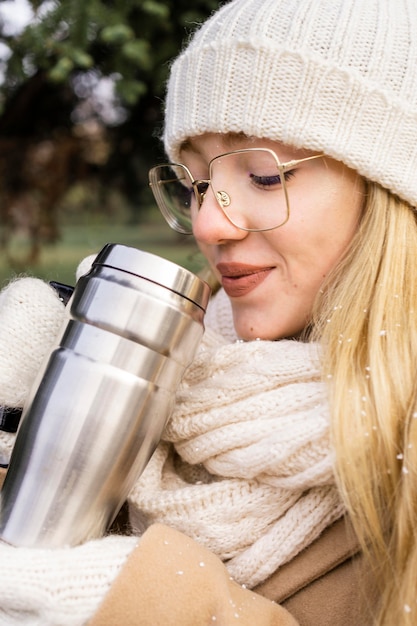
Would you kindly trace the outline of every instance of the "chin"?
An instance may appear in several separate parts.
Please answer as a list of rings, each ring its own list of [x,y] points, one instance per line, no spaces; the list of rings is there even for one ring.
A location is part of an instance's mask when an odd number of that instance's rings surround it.
[[[264,329],[260,326],[259,327],[255,326],[249,328],[246,326],[240,326],[239,324],[235,324],[235,329],[238,336],[241,340],[246,341],[252,341],[257,339],[264,340],[275,340],[281,338],[280,334],[275,332]]]
[[[273,341],[290,338],[293,339],[298,337],[304,329],[304,327],[299,328],[294,325],[282,325],[273,327],[269,324],[264,324],[260,322],[256,323],[248,323],[247,321],[239,320],[237,315],[234,320],[234,324],[236,332],[239,338],[244,341],[252,341],[257,339]]]

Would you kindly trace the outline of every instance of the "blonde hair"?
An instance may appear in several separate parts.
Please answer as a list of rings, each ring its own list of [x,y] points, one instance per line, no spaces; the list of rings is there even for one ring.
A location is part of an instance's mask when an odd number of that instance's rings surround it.
[[[417,623],[417,363],[417,233],[416,214],[409,205],[374,183],[367,183],[365,207],[360,226],[348,252],[321,291],[313,319],[311,339],[319,340],[324,346],[324,375],[330,383],[333,440],[336,452],[336,470],[338,483],[359,540],[368,559],[368,570],[378,583],[378,613],[375,623],[385,626],[399,625],[410,626]]]

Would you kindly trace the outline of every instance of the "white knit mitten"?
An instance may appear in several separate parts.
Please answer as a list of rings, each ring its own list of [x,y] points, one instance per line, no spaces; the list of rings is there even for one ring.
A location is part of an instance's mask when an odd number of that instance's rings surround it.
[[[10,282],[0,293],[0,411],[2,407],[13,408],[22,408],[45,356],[52,348],[57,335],[65,319],[65,307],[54,288],[40,278],[24,277]],[[0,464],[7,464],[10,458],[16,434],[0,430]],[[90,269],[96,255],[90,255],[81,261],[77,269],[75,278],[77,280]]]
[[[0,293],[0,407],[15,408],[23,407],[25,400],[34,381],[45,356],[52,346],[64,320],[65,308],[56,291],[47,283],[39,279],[26,277],[10,282]],[[15,435],[0,429],[0,455],[2,464],[8,461],[14,444]]]
[[[0,294],[0,404],[13,407],[22,407],[24,402],[42,361],[46,353],[52,345],[63,321],[65,308],[57,293],[48,283],[36,278],[22,278],[11,282]]]
[[[82,260],[79,264],[76,271],[76,277],[77,281],[78,281],[80,277],[87,273],[91,268],[92,265],[97,255],[92,254],[94,255],[90,255]]]
[[[0,541],[0,626],[82,626],[91,618],[138,541],[136,537],[119,537],[114,536],[88,542],[80,547],[48,550],[44,549],[13,547]],[[52,347],[65,318],[65,308],[55,290],[42,280],[34,278],[22,278],[11,282],[0,294],[0,406],[12,408],[22,407],[46,355]],[[0,430],[0,457],[9,459],[14,443],[15,435]]]
[[[0,626],[84,626],[92,617],[138,541],[136,537],[110,536],[103,539],[95,540],[74,548],[49,549],[17,548],[0,542]]]

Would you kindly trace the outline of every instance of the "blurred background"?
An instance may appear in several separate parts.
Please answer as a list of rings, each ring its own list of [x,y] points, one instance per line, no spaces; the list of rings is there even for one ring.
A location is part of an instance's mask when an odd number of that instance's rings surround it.
[[[148,186],[147,172],[152,165],[163,160],[162,148],[158,138],[161,130],[164,92],[170,62],[178,53],[198,24],[206,19],[222,2],[216,0],[0,0],[0,287],[13,276],[26,274],[73,284],[77,263],[87,255],[97,253],[106,242],[123,243],[156,253],[197,272],[202,268],[202,260],[192,240],[171,231],[157,211]]]

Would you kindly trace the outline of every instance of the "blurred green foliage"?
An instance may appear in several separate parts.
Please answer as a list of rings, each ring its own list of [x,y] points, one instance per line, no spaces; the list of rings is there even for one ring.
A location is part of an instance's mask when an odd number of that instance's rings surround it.
[[[66,82],[76,75],[93,70],[103,76],[110,76],[115,80],[116,90],[126,108],[136,105],[145,94],[162,97],[170,59],[174,58],[191,31],[220,5],[219,0],[159,0],[48,0],[30,0],[35,18],[17,35],[6,35],[0,24],[0,39],[10,50],[11,54],[6,64],[4,81],[0,88],[0,113],[6,109],[9,100],[18,87],[30,80],[36,72],[44,72],[48,81],[58,84]]]
[[[140,221],[153,203],[148,186],[147,171],[152,165],[163,157],[159,136],[163,121],[163,100],[170,63],[196,28],[221,4],[220,0],[78,0],[28,0],[33,12],[32,20],[19,33],[10,33],[5,22],[0,21],[0,69],[3,73],[0,83],[0,252],[10,259],[14,256],[8,252],[12,239],[23,234],[28,238],[27,258],[20,261],[19,268],[36,263],[44,245],[56,242],[61,237],[60,212],[73,185],[94,189],[99,209],[117,219],[117,208],[108,206],[109,200],[117,191],[121,213],[128,211],[133,222]]]
[[[168,259],[197,273],[201,272],[206,266],[203,256],[199,252],[192,237],[182,236],[168,228],[159,212],[151,210],[144,222],[133,224],[124,218],[113,222],[106,216],[101,214],[85,214],[74,223],[63,221],[61,239],[54,244],[43,246],[36,262],[22,269],[18,264],[12,269],[0,250],[0,289],[11,279],[17,276],[29,275],[48,280],[53,280],[74,285],[76,269],[81,260],[90,255],[95,254],[108,242],[119,243],[148,251]],[[27,241],[16,235],[10,243],[9,252],[17,260],[24,256]]]

